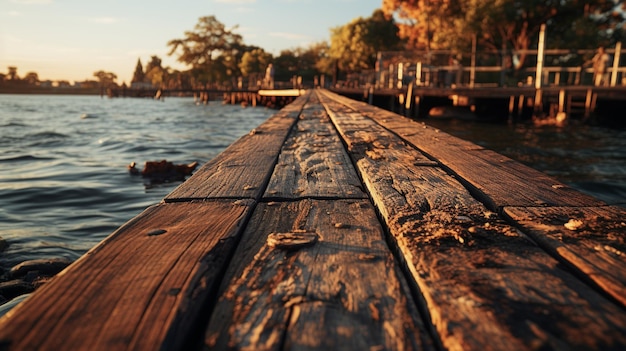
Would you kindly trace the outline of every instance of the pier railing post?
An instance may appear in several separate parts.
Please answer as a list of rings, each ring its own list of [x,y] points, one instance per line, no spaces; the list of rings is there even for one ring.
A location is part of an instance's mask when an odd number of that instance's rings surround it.
[[[538,47],[537,61],[537,65],[535,81],[535,85],[536,91],[534,105],[534,110],[536,114],[541,112],[543,108],[542,93],[541,86],[542,88],[543,62],[544,57],[545,35],[545,24],[542,24],[540,29]]]
[[[615,46],[615,50],[614,55],[611,76],[610,86],[613,87],[616,85],[618,72],[619,68],[619,63],[621,51],[621,42],[617,42]]]
[[[477,43],[477,39],[475,34],[474,33],[472,40],[472,45],[471,62],[469,88],[474,88],[475,81],[476,67],[476,55],[477,47],[476,49]]]
[[[539,38],[538,45],[537,64],[535,82],[535,89],[541,89],[542,84],[543,68],[544,53],[545,41],[545,28],[547,27],[543,23],[540,28]]]

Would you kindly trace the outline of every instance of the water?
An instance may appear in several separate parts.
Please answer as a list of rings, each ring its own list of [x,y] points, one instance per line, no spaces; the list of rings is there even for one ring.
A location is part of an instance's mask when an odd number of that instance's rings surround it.
[[[157,203],[181,183],[168,183],[156,186],[146,185],[141,177],[130,176],[125,166],[134,160],[141,169],[145,161],[166,159],[175,163],[207,162],[237,139],[259,125],[276,111],[260,107],[251,108],[215,103],[196,106],[191,98],[168,98],[163,102],[146,99],[102,99],[97,96],[66,96],[0,95],[0,236],[10,244],[7,250],[0,254],[0,268],[6,269],[26,260],[41,258],[65,258],[75,260],[121,225],[151,205]]]
[[[5,269],[23,261],[38,258],[64,258],[75,260],[121,225],[172,191],[180,183],[146,186],[142,178],[129,176],[126,167],[132,160],[142,166],[145,161],[166,159],[178,163],[198,162],[204,164],[242,135],[256,127],[276,111],[263,108],[251,108],[213,103],[207,106],[196,106],[191,98],[167,98],[164,103],[147,99],[102,99],[96,96],[36,96],[0,95],[0,236],[11,245],[0,256],[0,267]],[[502,125],[449,120],[427,122],[433,126],[511,157],[609,203],[626,206],[626,131],[587,126],[551,127],[536,127],[529,125]]]
[[[548,126],[535,126],[531,124],[501,124],[456,120],[427,120],[427,124],[448,133],[480,145],[516,160],[543,172],[581,191],[613,205],[626,206],[626,130],[584,125],[569,125],[564,127]]]

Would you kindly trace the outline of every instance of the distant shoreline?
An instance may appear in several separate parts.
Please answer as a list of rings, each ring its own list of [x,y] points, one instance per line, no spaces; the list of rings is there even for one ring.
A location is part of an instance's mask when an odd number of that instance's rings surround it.
[[[101,88],[82,88],[66,87],[62,88],[54,87],[47,88],[41,87],[23,86],[25,87],[13,86],[10,87],[6,86],[0,86],[0,94],[10,94],[27,95],[27,94],[38,95],[101,95]]]

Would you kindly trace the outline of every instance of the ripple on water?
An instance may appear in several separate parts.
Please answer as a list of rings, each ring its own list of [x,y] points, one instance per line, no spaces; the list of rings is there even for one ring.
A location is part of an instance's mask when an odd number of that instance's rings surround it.
[[[0,233],[11,245],[0,257],[0,267],[31,259],[55,257],[77,258],[125,222],[142,212],[145,208],[159,202],[181,182],[154,185],[148,184],[140,177],[131,177],[125,166],[133,160],[141,165],[146,161],[166,159],[175,163],[206,162],[242,135],[255,128],[275,111],[270,110],[224,106],[219,103],[196,107],[192,98],[170,98],[163,102],[139,99],[102,99],[94,96],[15,96],[0,95]]]

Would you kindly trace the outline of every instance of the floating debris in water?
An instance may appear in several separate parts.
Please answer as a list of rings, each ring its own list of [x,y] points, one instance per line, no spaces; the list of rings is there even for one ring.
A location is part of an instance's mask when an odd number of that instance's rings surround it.
[[[175,181],[180,181],[184,180],[186,176],[190,175],[198,165],[198,162],[193,162],[189,164],[175,164],[166,160],[162,160],[160,161],[149,161],[145,162],[143,170],[136,169],[136,162],[131,162],[127,167],[131,175],[140,175],[145,178],[149,179],[153,183],[161,183]]]

